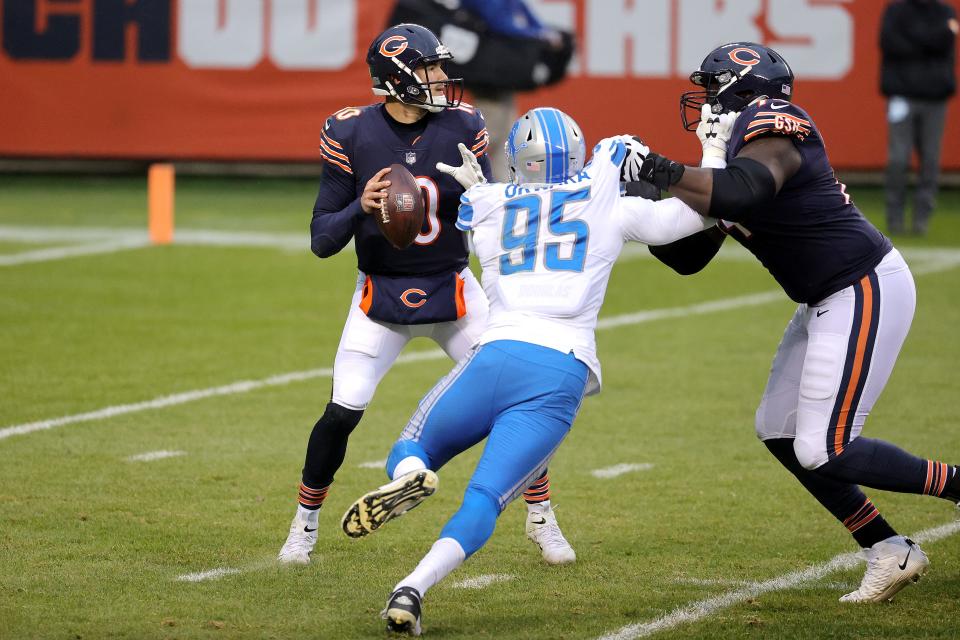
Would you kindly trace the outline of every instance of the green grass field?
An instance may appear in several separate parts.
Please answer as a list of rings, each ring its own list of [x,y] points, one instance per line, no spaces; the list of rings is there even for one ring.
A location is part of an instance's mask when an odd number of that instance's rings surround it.
[[[310,567],[284,570],[273,563],[292,516],[307,436],[330,395],[329,374],[356,276],[352,251],[322,262],[309,253],[308,224],[316,185],[310,180],[180,179],[177,196],[178,243],[145,247],[145,188],[141,178],[0,177],[0,638],[375,638],[385,635],[378,614],[395,582],[413,568],[456,507],[479,452],[470,451],[441,471],[441,490],[422,507],[370,538],[352,541],[339,531],[339,517],[353,498],[384,481],[383,470],[359,465],[383,459],[423,393],[452,365],[440,357],[395,365],[352,438],[346,460],[321,514],[319,543]],[[944,500],[868,491],[888,520],[904,534],[927,532],[930,574],[887,606],[842,606],[836,598],[858,584],[863,565],[834,571],[821,568],[835,556],[857,550],[849,535],[774,460],[753,435],[753,417],[773,353],[795,305],[785,298],[604,328],[597,332],[606,385],[602,394],[587,400],[569,437],[550,465],[559,520],[579,556],[575,566],[547,567],[523,534],[524,508],[508,507],[488,545],[427,596],[423,623],[428,638],[633,638],[960,638],[960,534],[960,527],[928,532],[959,517]],[[917,274],[918,311],[895,373],[867,425],[866,435],[889,439],[923,456],[960,463],[960,427],[955,414],[960,391],[960,192],[944,192],[928,238],[896,239]],[[643,248],[627,254],[614,271],[601,319],[775,291],[777,285],[757,263],[724,252],[703,274],[683,279],[648,258]],[[882,193],[854,188],[853,197],[876,222],[880,217]],[[652,468],[601,480],[590,471],[619,464],[651,464]],[[485,575],[505,577],[483,589],[457,588],[456,582]],[[165,459],[132,462],[129,457],[155,451],[181,452]],[[220,569],[224,575],[193,581],[179,578]],[[304,376],[259,383],[277,375],[307,371]],[[435,349],[425,341],[412,343],[407,352]],[[198,398],[175,395],[220,388]],[[813,567],[809,580],[791,575]]]

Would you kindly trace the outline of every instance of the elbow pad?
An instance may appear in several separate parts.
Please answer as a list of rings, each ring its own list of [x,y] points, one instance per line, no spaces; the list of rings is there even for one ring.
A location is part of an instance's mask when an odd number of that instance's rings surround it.
[[[709,213],[711,217],[724,219],[733,222],[740,221],[747,215],[756,211],[773,200],[777,193],[775,178],[769,169],[761,163],[749,158],[738,157],[733,159],[725,169],[718,169],[713,171],[713,186]]]

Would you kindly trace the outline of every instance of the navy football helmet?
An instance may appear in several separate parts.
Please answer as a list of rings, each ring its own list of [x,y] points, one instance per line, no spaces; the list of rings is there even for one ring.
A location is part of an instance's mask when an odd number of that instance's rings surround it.
[[[432,31],[418,24],[399,24],[385,30],[370,45],[366,58],[372,81],[374,94],[391,96],[403,103],[435,112],[460,105],[464,86],[462,79],[431,80],[427,75],[426,65],[453,59],[452,55]],[[434,90],[439,87],[442,91],[442,95],[435,95]]]
[[[793,93],[794,73],[782,56],[771,48],[755,43],[745,42],[724,44],[710,52],[702,62],[699,69],[691,74],[690,80],[703,90],[684,92],[681,97],[681,116],[685,130],[694,130],[700,121],[702,104],[710,104],[714,114],[741,111],[755,100],[762,97],[790,101]]]

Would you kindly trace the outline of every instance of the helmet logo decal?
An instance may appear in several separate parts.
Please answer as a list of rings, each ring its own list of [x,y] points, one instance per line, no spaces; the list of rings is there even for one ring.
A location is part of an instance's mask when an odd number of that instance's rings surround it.
[[[408,47],[408,43],[406,37],[398,35],[394,35],[384,39],[380,46],[379,51],[380,54],[386,57],[394,57],[398,55]],[[397,46],[392,47],[394,44]]]
[[[750,67],[757,64],[761,61],[761,57],[755,50],[745,47],[738,47],[728,52],[729,58],[739,65]]]

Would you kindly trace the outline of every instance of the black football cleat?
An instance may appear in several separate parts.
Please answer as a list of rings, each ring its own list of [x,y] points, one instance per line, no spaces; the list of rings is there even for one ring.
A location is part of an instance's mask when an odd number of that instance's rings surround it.
[[[362,496],[349,507],[342,519],[342,529],[347,536],[356,538],[368,535],[390,520],[403,514],[417,506],[424,500],[435,492],[438,486],[438,477],[434,472],[427,469],[419,469],[411,472]]]
[[[400,587],[391,596],[381,616],[387,620],[387,631],[415,636],[421,636],[421,606],[422,598],[419,592],[411,587]]]

